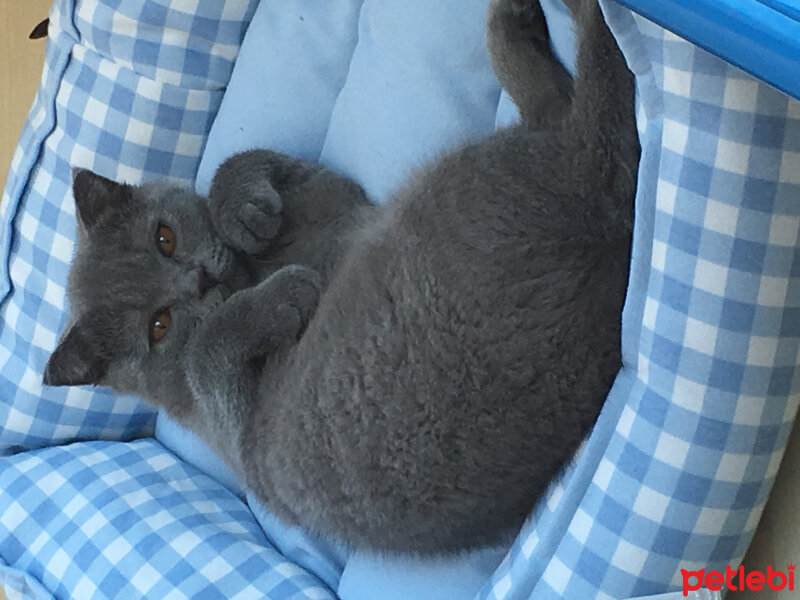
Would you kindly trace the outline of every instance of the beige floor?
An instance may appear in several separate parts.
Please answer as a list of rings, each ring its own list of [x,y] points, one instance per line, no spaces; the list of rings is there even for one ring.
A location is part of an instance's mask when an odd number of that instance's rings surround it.
[[[0,0],[0,182],[5,183],[7,169],[23,123],[32,101],[41,74],[45,44],[44,40],[30,41],[28,35],[32,28],[47,15],[51,0]],[[778,481],[751,549],[745,562],[748,569],[765,569],[768,564],[785,570],[787,562],[800,563],[800,427],[797,427],[778,477]],[[800,597],[800,589],[793,592],[747,592],[734,595],[737,600],[786,600]],[[0,600],[6,600],[5,595],[0,588]]]
[[[45,40],[29,40],[28,35],[35,25],[47,16],[52,0],[0,0],[0,183],[4,186],[13,151],[23,123],[31,104],[41,75],[45,44]]]

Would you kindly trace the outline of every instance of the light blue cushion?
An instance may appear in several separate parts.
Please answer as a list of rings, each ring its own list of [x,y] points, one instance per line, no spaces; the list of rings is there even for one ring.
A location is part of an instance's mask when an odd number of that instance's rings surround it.
[[[389,557],[359,552],[350,557],[344,570],[337,593],[342,600],[406,600],[410,598],[422,600],[470,600],[485,586],[487,575],[495,571],[507,552],[507,546],[503,545],[448,557],[438,557],[423,559],[412,557]]]
[[[269,540],[281,554],[298,566],[313,574],[323,582],[332,590],[338,590],[343,572],[351,553],[349,549],[334,540],[314,535],[295,526],[288,527],[262,506],[252,495],[248,494],[247,499],[249,506]]]
[[[267,147],[321,162],[358,179],[374,201],[382,201],[413,167],[443,148],[493,131],[500,88],[492,73],[482,39],[487,0],[408,3],[342,0],[330,6],[339,12],[318,11],[312,2],[298,0],[292,3],[292,14],[303,15],[303,26],[287,30],[274,13],[285,11],[282,1],[263,0],[256,14],[223,105],[213,126],[209,145],[198,175],[198,191],[206,191],[216,166],[233,152],[252,147]],[[337,32],[317,40],[319,30]],[[293,72],[289,77],[278,76],[282,69]],[[318,41],[310,44],[308,35]]]
[[[207,146],[197,178],[197,190],[205,192],[218,165],[231,154],[251,147],[262,140],[268,142],[270,148],[311,160],[317,159],[322,149],[334,104],[347,75],[352,54],[356,44],[360,0],[330,0],[323,3],[310,3],[306,0],[263,0],[254,15],[247,35],[229,86],[234,91],[226,95],[214,125],[214,142]]]
[[[348,76],[334,107],[320,161],[361,183],[370,198],[380,203],[407,178],[409,169],[423,164],[444,150],[487,135],[493,131],[500,88],[490,66],[483,35],[487,4],[485,0],[447,1],[409,0],[405,2],[366,0],[361,9],[357,45],[351,59]]]

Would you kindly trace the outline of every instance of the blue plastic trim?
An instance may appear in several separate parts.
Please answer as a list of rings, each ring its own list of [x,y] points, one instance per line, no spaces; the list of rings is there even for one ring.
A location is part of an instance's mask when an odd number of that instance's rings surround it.
[[[800,99],[800,0],[617,0],[622,4],[703,48],[715,54],[794,97]]]
[[[783,13],[796,21],[800,21],[800,2],[797,0],[758,0],[762,3],[778,11]]]

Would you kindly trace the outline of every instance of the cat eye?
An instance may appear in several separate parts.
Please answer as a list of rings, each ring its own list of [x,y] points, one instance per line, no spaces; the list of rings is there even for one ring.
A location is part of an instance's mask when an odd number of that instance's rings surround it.
[[[157,231],[156,239],[158,248],[162,255],[166,257],[171,257],[175,251],[176,243],[176,236],[171,228],[163,224],[159,224]]]
[[[164,339],[171,324],[171,316],[168,310],[162,308],[151,320],[149,331],[149,340],[151,345],[159,342]]]

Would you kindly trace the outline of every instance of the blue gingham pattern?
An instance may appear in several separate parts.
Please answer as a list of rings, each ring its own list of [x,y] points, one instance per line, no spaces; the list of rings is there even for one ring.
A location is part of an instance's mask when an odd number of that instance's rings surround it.
[[[679,589],[679,569],[720,568],[740,562],[771,486],[798,402],[797,360],[800,325],[797,255],[800,183],[800,105],[731,67],[609,2],[605,11],[639,79],[643,166],[640,176],[631,288],[624,318],[624,367],[590,440],[533,515],[480,598],[622,598]],[[317,580],[280,557],[267,542],[244,505],[222,487],[171,457],[157,442],[87,442],[17,454],[18,450],[81,437],[127,438],[150,427],[153,414],[136,401],[86,389],[41,390],[40,373],[64,320],[63,292],[74,239],[74,210],[68,191],[69,165],[88,166],[107,176],[132,182],[148,179],[191,180],[244,26],[256,1],[59,1],[52,14],[51,38],[42,85],[15,157],[2,205],[3,249],[12,252],[0,265],[3,325],[0,334],[0,454],[15,454],[0,463],[0,581],[26,597],[113,595],[172,597],[334,598]]]
[[[627,598],[678,590],[682,584],[679,569],[720,569],[740,563],[758,522],[781,459],[800,399],[800,371],[797,366],[800,341],[800,104],[684,40],[608,1],[603,10],[637,76],[640,99],[638,117],[643,150],[638,191],[631,284],[623,319],[623,369],[584,451],[528,522],[508,556],[479,597],[483,599]]]
[[[0,556],[0,583],[12,590],[22,588],[23,598],[45,599],[44,589],[56,598],[163,598],[309,600],[334,600],[336,596],[315,577],[283,558],[267,539],[247,505],[220,484],[174,457],[153,439],[130,442],[84,442],[22,453],[0,461]]]
[[[4,561],[0,557],[0,581],[7,600],[52,600],[52,594],[30,575],[26,573],[7,566]]]
[[[244,33],[257,0],[158,0],[58,0],[51,10],[48,48],[41,84],[15,154],[0,208],[1,239],[0,285],[0,455],[79,438],[125,439],[152,430],[154,412],[135,398],[114,396],[106,391],[83,388],[42,388],[41,373],[66,321],[65,289],[76,233],[74,206],[70,190],[70,167],[90,168],[108,177],[133,183],[155,179],[191,183]]]

